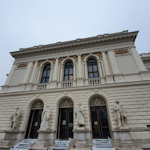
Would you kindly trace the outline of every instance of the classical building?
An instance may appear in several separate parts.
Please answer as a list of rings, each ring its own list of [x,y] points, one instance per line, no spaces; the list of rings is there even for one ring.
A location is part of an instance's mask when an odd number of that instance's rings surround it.
[[[19,146],[19,142],[26,143],[29,141],[33,144],[28,145],[29,149],[89,149],[107,148],[120,150],[123,149],[146,150],[150,149],[150,54],[143,54],[139,55],[134,44],[138,32],[132,32],[125,31],[117,33],[100,35],[93,37],[64,42],[58,42],[53,44],[36,46],[28,48],[23,48],[18,51],[10,53],[15,59],[11,70],[5,83],[2,87],[0,94],[0,149],[8,149]]]

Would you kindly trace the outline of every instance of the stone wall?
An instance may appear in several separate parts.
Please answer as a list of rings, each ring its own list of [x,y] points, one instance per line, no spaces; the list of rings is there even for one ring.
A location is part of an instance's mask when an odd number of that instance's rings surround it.
[[[36,92],[26,92],[18,94],[13,93],[8,96],[1,95],[0,100],[0,130],[6,130],[10,129],[10,122],[9,118],[15,111],[16,107],[21,107],[22,113],[20,123],[19,130],[26,130],[29,114],[29,110],[30,110],[29,106],[35,101],[33,100],[40,99],[44,102],[44,106],[49,105],[52,111],[51,120],[51,124],[50,129],[55,130],[57,129],[58,109],[59,102],[66,97],[72,98],[74,105],[74,111],[78,106],[79,101],[84,105],[85,111],[85,120],[87,129],[91,129],[90,118],[90,113],[89,102],[91,97],[95,95],[99,95],[106,99],[109,122],[111,130],[117,128],[116,119],[115,121],[114,115],[113,108],[115,100],[119,100],[125,110],[127,117],[127,123],[131,131],[131,138],[135,140],[138,139],[150,139],[150,135],[147,127],[150,123],[150,85],[146,84],[134,85],[129,84],[124,84],[108,86],[109,85],[101,86],[90,87],[80,88],[72,88],[56,90],[43,91],[38,93]],[[76,121],[74,115],[74,124],[75,124],[74,128],[76,128]]]

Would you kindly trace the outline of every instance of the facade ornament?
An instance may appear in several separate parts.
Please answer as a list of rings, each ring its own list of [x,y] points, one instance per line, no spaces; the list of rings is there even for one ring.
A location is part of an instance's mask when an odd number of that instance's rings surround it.
[[[49,107],[48,105],[45,110],[44,109],[42,113],[41,126],[40,130],[48,130],[50,127],[50,119],[51,111]]]
[[[119,104],[119,101],[115,101],[114,110],[114,111],[116,115],[117,123],[119,128],[127,127],[127,117],[122,106]]]
[[[14,130],[14,129],[18,130],[20,117],[21,115],[21,111],[19,107],[17,107],[15,113],[10,117],[11,123],[11,129]]]
[[[100,52],[97,52],[92,54],[96,54],[99,58],[102,58],[102,53]]]
[[[27,63],[20,63],[22,64],[18,64],[18,68],[27,67]]]
[[[77,121],[77,126],[80,127],[84,127],[85,125],[84,111],[84,108],[82,107],[82,103],[80,103],[79,102],[78,107],[75,113],[75,114]]]
[[[120,54],[129,53],[128,49],[118,49],[120,50],[115,50],[115,54]]]

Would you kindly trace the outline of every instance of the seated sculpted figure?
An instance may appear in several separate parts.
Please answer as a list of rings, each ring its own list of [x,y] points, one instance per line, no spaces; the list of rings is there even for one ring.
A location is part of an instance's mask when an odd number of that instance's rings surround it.
[[[16,111],[10,118],[11,122],[11,128],[12,130],[17,129],[18,129],[19,125],[19,120],[21,113],[21,111],[19,107],[18,108],[17,106]]]
[[[126,122],[127,118],[127,117],[122,106],[119,104],[119,101],[115,101],[114,110],[116,114],[118,126],[119,128],[123,126],[126,126],[127,124],[127,120]]]
[[[79,105],[75,113],[77,119],[77,123],[78,127],[84,127],[85,125],[84,112],[84,108],[82,107],[82,103],[79,103]]]
[[[49,106],[47,106],[47,107],[44,111],[43,109],[42,116],[41,123],[42,121],[41,125],[41,129],[46,130],[48,130],[50,127],[50,118],[51,112]]]

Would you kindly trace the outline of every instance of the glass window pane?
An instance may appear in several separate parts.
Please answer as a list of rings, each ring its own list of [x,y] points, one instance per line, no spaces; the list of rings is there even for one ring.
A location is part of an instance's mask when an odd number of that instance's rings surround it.
[[[97,78],[98,77],[98,73],[96,73],[98,72],[94,73],[94,77]]]
[[[48,71],[44,70],[43,75],[43,77],[46,77],[47,72]]]
[[[69,74],[73,74],[73,68],[69,68]]]
[[[44,83],[48,83],[49,82],[49,78],[46,78],[46,82]]]
[[[88,72],[92,72],[92,66],[88,66]]]
[[[93,73],[89,73],[89,78],[93,78]]]
[[[45,83],[45,78],[42,78],[41,83]]]
[[[97,72],[97,65],[93,65],[93,71],[96,72]]]
[[[50,70],[48,70],[47,75],[48,78],[50,75]]]
[[[67,81],[68,81],[68,76],[64,76],[64,80]]]
[[[65,68],[65,75],[68,75],[69,70],[67,69],[69,68]]]

